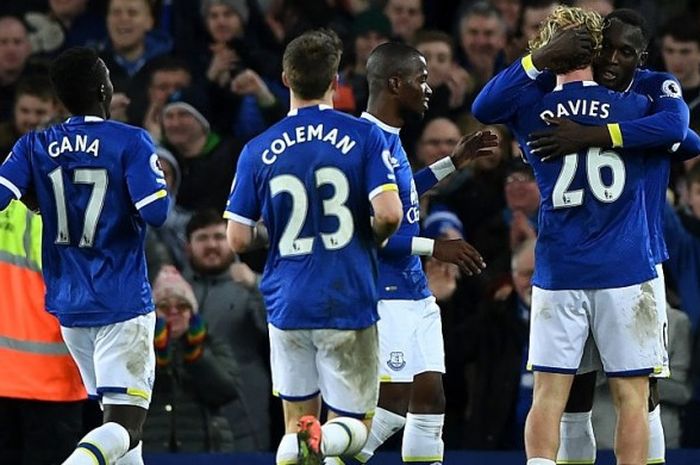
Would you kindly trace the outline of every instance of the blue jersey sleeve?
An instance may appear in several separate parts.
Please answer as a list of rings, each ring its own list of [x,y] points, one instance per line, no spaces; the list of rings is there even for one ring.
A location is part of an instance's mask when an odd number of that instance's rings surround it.
[[[634,148],[639,147],[662,146],[669,146],[684,140],[689,123],[689,110],[682,97],[680,84],[675,77],[667,73],[654,73],[653,77],[646,78],[644,87],[634,91],[645,94],[653,101],[648,116],[634,120],[608,124],[608,128],[614,147]]]
[[[15,199],[19,200],[22,196],[29,188],[32,182],[32,173],[29,156],[31,152],[28,146],[29,136],[25,135],[14,146],[8,157],[0,167],[0,210],[4,210],[9,204],[11,200]]]
[[[376,125],[372,125],[366,142],[364,155],[365,157],[365,183],[367,195],[370,201],[377,195],[386,191],[398,191],[395,174],[390,160],[391,154],[381,130]]]
[[[412,243],[414,236],[408,235],[395,234],[390,236],[386,243],[381,250],[383,256],[403,257],[412,255]]]
[[[254,159],[246,145],[243,149],[240,155],[236,172],[232,185],[231,190],[224,215],[225,218],[239,222],[250,226],[254,226],[261,215],[261,203],[258,197],[258,190],[255,184],[255,166]]]
[[[479,121],[486,124],[504,123],[512,119],[516,114],[519,107],[523,104],[524,96],[539,89],[536,78],[539,73],[532,63],[531,55],[528,55],[516,61],[492,78],[478,94],[472,106],[472,112]]]
[[[692,129],[689,128],[685,138],[674,153],[674,159],[679,160],[688,160],[696,157],[700,155],[700,136]]]
[[[136,134],[133,142],[125,154],[125,169],[126,181],[130,197],[135,207],[143,219],[149,224],[155,226],[159,226],[166,220],[168,209],[168,203],[166,184],[163,172],[160,167],[154,144],[149,134],[143,130],[139,130]]]
[[[429,190],[439,181],[434,172],[428,167],[427,167],[420,170],[414,174],[414,179],[416,187],[417,192],[419,197]]]

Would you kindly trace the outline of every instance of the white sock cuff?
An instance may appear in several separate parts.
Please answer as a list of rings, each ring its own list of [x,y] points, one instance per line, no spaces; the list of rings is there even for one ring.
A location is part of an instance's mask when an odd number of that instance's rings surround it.
[[[561,422],[585,422],[589,421],[592,417],[592,411],[588,411],[586,412],[577,412],[573,413],[569,412],[564,412],[561,418]]]
[[[298,444],[297,435],[293,433],[283,435],[276,453],[276,465],[293,465],[298,463]]]
[[[528,465],[556,465],[555,461],[543,458],[530,458],[532,459],[528,459],[527,464]]]
[[[138,442],[137,446],[127,452],[119,459],[117,461],[114,465],[144,465],[142,454],[142,441]]]
[[[368,430],[364,423],[356,418],[346,417],[336,417],[325,423],[322,427],[322,451],[324,455],[333,456],[353,456],[360,452],[368,437]]]
[[[126,453],[127,453],[131,442],[129,432],[121,425],[115,422],[108,422],[92,430],[79,441],[79,448],[83,448],[93,454],[101,454],[105,462],[110,464],[115,462]]]
[[[378,420],[388,427],[392,429],[400,429],[406,424],[407,418],[403,416],[382,408],[381,407],[377,407],[373,418],[373,422]]]
[[[427,428],[435,426],[443,427],[445,414],[418,414],[408,413],[406,418],[406,422],[407,426],[410,424],[414,425],[419,428]]]

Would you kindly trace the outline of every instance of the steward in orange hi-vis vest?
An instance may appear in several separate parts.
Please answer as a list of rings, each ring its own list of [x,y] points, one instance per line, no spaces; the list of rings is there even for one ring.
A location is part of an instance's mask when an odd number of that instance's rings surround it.
[[[41,271],[41,217],[31,212],[21,202],[13,201],[8,208],[0,213],[0,397],[59,402],[77,401],[87,398],[79,372],[62,339],[58,320],[45,310],[44,301],[45,288]]]

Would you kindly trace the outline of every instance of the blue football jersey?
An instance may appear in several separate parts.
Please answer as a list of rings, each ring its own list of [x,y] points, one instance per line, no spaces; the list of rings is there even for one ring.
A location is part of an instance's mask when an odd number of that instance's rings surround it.
[[[666,202],[666,192],[669,182],[671,158],[667,147],[658,147],[647,152],[647,173],[645,181],[645,190],[647,213],[650,230],[650,237],[655,263],[661,263],[669,258],[663,231],[663,214]],[[637,69],[629,91],[648,96],[652,101],[652,113],[664,112],[688,120],[688,109],[681,96],[680,85],[675,77],[668,73],[657,72],[645,69]],[[662,131],[670,132],[670,127],[681,124],[673,118],[658,117],[654,115],[645,118],[652,127],[651,131],[646,130],[643,123],[628,122],[626,126],[623,122],[621,132],[624,136],[623,147],[634,146],[635,139],[649,139],[660,140],[652,134]],[[647,146],[651,145],[646,141]]]
[[[370,199],[384,191],[397,189],[386,143],[380,129],[371,123],[336,111],[326,105],[300,108],[246,144],[240,156],[235,179],[224,216],[228,219],[251,225],[261,218],[268,228],[270,247],[261,285],[270,323],[281,329],[362,329],[377,321],[377,258],[370,221],[371,209]]]
[[[663,231],[663,213],[670,170],[670,155],[668,149],[683,139],[689,121],[689,110],[682,98],[680,84],[672,74],[642,69],[637,69],[628,90],[648,97],[652,103],[648,115],[640,119],[621,122],[612,122],[607,124],[616,146],[631,148],[655,148],[646,152],[645,200],[652,249],[656,263],[663,263],[668,257]],[[519,100],[521,91],[530,94],[538,90],[543,94],[550,91],[554,86],[555,76],[549,72],[541,73],[534,68],[529,54],[505,70],[499,79],[494,79],[490,85],[497,83],[501,93],[504,97],[497,102],[493,101],[475,103],[479,108],[479,113],[485,113],[485,121],[498,114],[509,113],[518,106],[512,102]]]
[[[379,270],[378,291],[380,299],[421,300],[431,295],[420,257],[413,255],[393,255],[379,250]],[[361,117],[372,122],[382,129],[391,154],[391,162],[395,174],[403,209],[403,216],[401,226],[394,236],[416,237],[420,235],[420,214],[419,197],[414,180],[411,167],[399,136],[400,129],[387,125],[368,113],[363,113]]]
[[[36,194],[43,220],[42,247],[43,272],[46,285],[46,309],[56,315],[63,326],[100,326],[126,320],[153,310],[151,290],[148,282],[144,249],[145,223],[138,210],[157,202],[164,211],[168,208],[165,182],[152,141],[147,132],[139,128],[95,117],[71,117],[66,122],[41,131],[28,133],[17,142],[7,160],[0,168],[0,182],[18,198],[33,187]]]
[[[543,95],[536,86],[521,92],[518,99],[502,121],[510,126],[533,167],[541,195],[536,262],[533,284],[546,289],[589,289],[621,287],[643,282],[656,277],[647,221],[645,190],[646,159],[644,151],[627,149],[605,150],[593,147],[579,153],[570,154],[551,162],[542,162],[536,154],[531,154],[526,144],[529,133],[547,128],[543,117],[567,117],[581,124],[597,125],[640,118],[649,112],[650,100],[635,93],[623,94],[612,92],[591,81],[564,84]],[[498,85],[484,87],[483,92],[498,92]]]

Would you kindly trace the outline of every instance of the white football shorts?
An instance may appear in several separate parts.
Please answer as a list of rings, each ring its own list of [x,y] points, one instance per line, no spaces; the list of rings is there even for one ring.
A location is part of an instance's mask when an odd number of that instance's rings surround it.
[[[87,392],[90,397],[100,399],[103,404],[132,405],[148,409],[152,392],[155,373],[154,335],[156,318],[155,311],[122,322],[96,327],[61,327],[62,336],[70,352],[78,367]]]
[[[654,294],[656,302],[661,303],[661,307],[657,314],[659,327],[661,332],[663,349],[663,361],[661,371],[653,373],[649,376],[660,378],[668,378],[670,374],[668,351],[668,322],[666,300],[665,281],[662,264],[657,264],[656,269],[658,277],[652,280]],[[602,365],[599,352],[591,335],[589,334],[584,350],[580,366],[577,373],[585,373],[602,370]]]
[[[598,349],[604,371],[608,377],[637,376],[655,373],[661,374],[666,361],[663,332],[659,324],[661,320],[660,312],[665,312],[665,301],[657,302],[656,283],[650,280],[643,283],[619,288],[587,290],[546,290],[533,286],[528,367],[536,371],[575,374],[581,364],[585,344],[590,332]]]
[[[282,330],[269,324],[271,368],[273,388],[273,393],[282,399],[291,402],[308,400],[320,394],[327,407],[341,415],[364,419],[373,416],[378,400],[379,388],[376,362],[378,342],[376,324],[361,330],[316,329],[312,330]]]
[[[380,318],[377,325],[379,333],[379,374],[381,382],[410,383],[416,375],[426,372],[445,373],[445,358],[440,309],[434,297],[431,296],[421,300],[379,300],[378,311]]]

